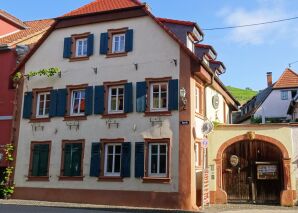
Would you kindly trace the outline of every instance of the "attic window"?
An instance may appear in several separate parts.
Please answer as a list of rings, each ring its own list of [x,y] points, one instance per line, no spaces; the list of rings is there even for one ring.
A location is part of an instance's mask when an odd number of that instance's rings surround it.
[[[194,39],[191,35],[190,32],[187,36],[187,48],[191,50],[193,53],[195,50]]]

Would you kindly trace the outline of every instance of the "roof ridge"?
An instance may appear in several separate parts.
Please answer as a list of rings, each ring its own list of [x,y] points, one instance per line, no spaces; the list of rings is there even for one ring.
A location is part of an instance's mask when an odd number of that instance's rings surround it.
[[[27,27],[25,23],[21,20],[15,16],[9,13],[4,10],[0,9],[0,16],[4,17],[3,18],[8,20],[12,22],[20,27],[26,28]]]

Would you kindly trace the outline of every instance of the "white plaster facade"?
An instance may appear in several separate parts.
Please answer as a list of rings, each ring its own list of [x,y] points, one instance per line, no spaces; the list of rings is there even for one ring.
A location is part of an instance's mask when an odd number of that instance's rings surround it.
[[[143,81],[147,78],[154,78],[170,76],[174,79],[179,79],[179,68],[180,46],[172,39],[149,17],[139,17],[141,18],[128,19],[110,22],[85,25],[81,26],[55,30],[39,48],[25,65],[25,73],[51,67],[59,67],[62,71],[62,77],[45,78],[41,77],[32,78],[24,83],[24,92],[30,91],[34,88],[43,88],[51,86],[55,89],[64,88],[68,85],[76,85],[88,83],[89,86],[101,85],[107,81],[127,80],[133,83],[134,112],[128,114],[127,118],[113,119],[119,122],[119,129],[112,126],[110,130],[106,124],[106,119],[102,119],[101,116],[91,115],[84,121],[80,121],[79,131],[69,129],[63,118],[52,118],[50,123],[40,123],[44,127],[44,131],[33,131],[32,126],[27,120],[21,119],[15,177],[15,187],[23,187],[85,189],[99,189],[141,191],[172,192],[178,192],[178,175],[179,167],[178,163],[179,149],[179,111],[172,111],[172,116],[162,117],[163,122],[161,128],[159,125],[152,127],[149,117],[144,117],[144,113],[137,113],[135,103],[136,92],[135,88],[136,82]],[[123,180],[125,182],[98,182],[97,178],[89,177],[91,142],[99,142],[100,138],[124,138],[128,142],[132,142],[131,169],[131,177]],[[155,138],[171,138],[171,160],[170,171],[171,183],[162,185],[151,183],[144,184],[141,179],[134,178],[134,142],[144,142],[144,137]],[[76,140],[85,139],[83,166],[84,181],[59,181],[61,158],[61,146],[62,140]],[[103,55],[99,55],[100,34],[110,29],[117,29],[127,27],[134,30],[134,50],[125,57],[107,58]],[[47,141],[52,141],[49,172],[50,182],[28,182],[26,177],[28,173],[31,141]],[[63,59],[63,39],[73,34],[79,34],[86,32],[94,33],[94,54],[86,61],[71,62],[67,59]],[[94,74],[93,67],[98,67],[98,74]],[[173,59],[178,59],[178,65],[174,66]],[[139,64],[138,70],[135,69],[134,62]],[[132,130],[135,124],[136,131]]]

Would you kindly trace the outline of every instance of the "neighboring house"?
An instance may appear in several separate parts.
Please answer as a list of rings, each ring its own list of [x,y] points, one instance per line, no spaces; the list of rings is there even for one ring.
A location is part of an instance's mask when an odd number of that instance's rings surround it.
[[[224,73],[224,65],[216,60],[210,51],[200,55],[208,59],[204,61],[196,55],[196,50],[202,48],[195,43],[203,40],[203,34],[196,23],[167,19],[160,19],[151,14],[146,5],[134,0],[97,0],[58,18],[50,29],[19,65],[16,69],[25,75],[32,71],[57,67],[61,69],[61,75],[51,77],[37,76],[29,79],[23,78],[18,87],[18,99],[16,135],[17,149],[16,167],[14,176],[15,190],[13,198],[115,205],[157,207],[192,210],[200,206],[201,191],[198,177],[202,167],[201,141],[204,137],[201,131],[202,125],[206,120],[229,123],[232,111],[236,110],[239,104],[231,95],[219,79],[219,74]]]
[[[289,68],[287,68],[280,77],[276,83],[272,84],[272,73],[267,73],[267,79],[268,87],[260,92],[240,108],[240,112],[236,118],[235,123],[239,123],[256,122],[258,123],[263,122],[272,122],[274,123],[295,121],[292,116],[287,113],[295,112],[295,110],[291,108],[294,100],[295,103],[295,98],[298,93],[298,74],[294,71]]]
[[[298,122],[298,95],[297,93],[296,97],[293,98],[289,106],[287,114],[291,116],[291,120],[297,122]]]
[[[15,17],[0,9],[0,64],[1,68],[0,75],[1,82],[0,87],[0,91],[1,95],[0,100],[0,130],[1,134],[0,141],[0,178],[2,173],[7,166],[7,162],[5,160],[4,145],[11,143],[11,133],[13,117],[14,98],[15,92],[10,77],[17,65],[27,52],[31,46],[33,46],[45,32],[49,27],[53,20],[47,20],[29,21],[23,22]]]

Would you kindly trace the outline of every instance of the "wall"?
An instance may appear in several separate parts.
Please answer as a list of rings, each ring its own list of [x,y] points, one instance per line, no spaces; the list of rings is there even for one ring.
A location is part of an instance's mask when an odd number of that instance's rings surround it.
[[[288,100],[281,100],[281,90],[273,90],[261,106],[262,107],[259,107],[254,116],[257,117],[261,117],[264,112],[265,116],[266,117],[288,117],[287,112],[291,99],[291,93],[292,92],[288,91]]]
[[[18,31],[19,29],[12,25],[1,19],[0,20],[0,37],[5,35],[11,33]]]
[[[208,136],[209,141],[208,154],[208,163],[212,168],[216,168],[215,162],[216,156],[221,145],[230,139],[245,134],[249,131],[253,131],[257,134],[267,136],[275,139],[281,142],[285,146],[288,151],[289,155],[293,163],[294,155],[294,148],[292,142],[292,135],[290,127],[286,125],[276,125],[270,124],[272,125],[231,125],[227,126],[219,127],[213,132]],[[210,186],[211,191],[216,191],[216,180],[217,178],[215,169],[213,173],[214,175],[214,179],[211,179]],[[296,190],[295,189],[296,185],[295,179],[295,175],[291,175],[291,181],[292,189]],[[291,174],[294,174],[294,167],[295,166],[291,165]],[[211,173],[212,175],[212,170]]]
[[[163,122],[162,127],[156,126],[152,127],[149,117],[144,117],[144,113],[137,113],[134,105],[134,113],[130,113],[127,118],[114,119],[121,124],[118,128],[113,127],[109,129],[106,124],[106,120],[94,115],[88,116],[88,120],[80,122],[80,131],[69,130],[63,118],[52,118],[50,123],[40,123],[45,127],[43,131],[33,131],[27,120],[21,119],[20,124],[20,130],[18,146],[18,155],[16,165],[15,183],[17,187],[60,188],[72,189],[115,190],[147,191],[164,192],[178,192],[178,187],[179,125],[179,111],[173,111],[171,117],[162,117]],[[54,77],[49,79],[41,77],[32,78],[24,83],[24,91],[30,91],[34,88],[43,88],[51,86],[55,88],[64,88],[68,85],[73,85],[87,83],[92,86],[101,85],[106,81],[128,80],[133,83],[135,98],[135,83],[143,80],[148,77],[165,77],[170,76],[174,79],[179,79],[179,59],[177,68],[171,60],[180,58],[179,46],[155,23],[148,17],[138,18],[69,28],[56,30],[49,36],[45,43],[41,45],[25,66],[25,73],[49,67],[60,67],[62,71],[62,78]],[[171,137],[171,146],[172,158],[170,171],[172,179],[171,183],[167,184],[142,183],[142,181],[134,178],[134,144],[132,144],[131,167],[131,178],[125,178],[123,183],[112,182],[98,183],[97,178],[89,177],[91,143],[97,141],[101,138],[125,138],[125,141],[136,142],[144,141],[143,137],[158,138]],[[61,145],[62,139],[85,139],[84,166],[84,181],[59,181],[57,175],[60,175]],[[134,28],[134,50],[125,57],[109,58],[99,54],[100,33],[105,32],[109,29],[115,29],[124,27]],[[30,141],[52,140],[50,171],[50,182],[28,182],[25,177],[28,173],[30,146]],[[85,33],[90,32],[94,34],[94,54],[88,61],[70,62],[63,58],[63,39],[73,34]],[[98,75],[94,74],[92,67],[98,67]],[[138,70],[135,69],[134,62],[139,64]],[[137,129],[133,131],[134,123]]]

